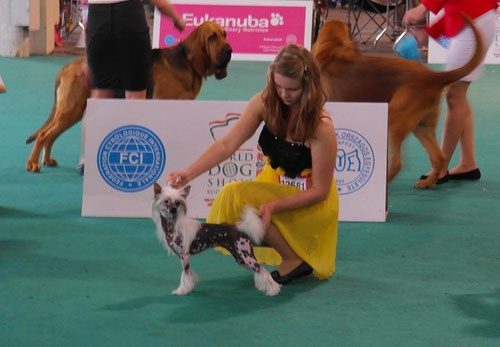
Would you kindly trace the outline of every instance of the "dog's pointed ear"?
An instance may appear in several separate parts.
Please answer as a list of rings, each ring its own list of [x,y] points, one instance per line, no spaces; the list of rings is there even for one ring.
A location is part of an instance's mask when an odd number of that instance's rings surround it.
[[[155,182],[154,185],[154,194],[155,198],[159,196],[162,192],[162,188],[159,184]]]
[[[190,192],[191,186],[189,185],[184,187],[181,193],[181,196],[185,199],[186,199]]]

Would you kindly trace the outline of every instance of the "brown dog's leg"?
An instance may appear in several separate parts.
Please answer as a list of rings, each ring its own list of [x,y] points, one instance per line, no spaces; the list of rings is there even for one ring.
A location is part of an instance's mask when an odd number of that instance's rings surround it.
[[[414,134],[420,142],[428,154],[431,165],[431,171],[426,179],[417,181],[414,185],[415,188],[423,189],[428,188],[434,188],[439,176],[439,175],[445,164],[445,157],[436,139],[435,133],[437,126],[439,114],[439,104],[440,102],[439,97],[431,100],[422,100],[426,103],[432,105],[427,111],[419,124],[413,129]]]
[[[401,168],[401,149],[402,143],[405,137],[396,131],[390,131],[393,129],[389,128],[388,145],[388,162],[387,181],[390,182],[397,175]]]
[[[38,134],[33,148],[26,164],[26,170],[33,172],[39,172],[41,168],[38,160],[42,149],[44,149],[44,153],[42,161],[43,165],[48,166],[57,166],[57,161],[50,157],[52,145],[59,135],[75,124],[82,118],[83,112],[86,106],[86,98],[84,95],[83,100],[83,104],[77,102],[70,105],[69,109],[64,112],[59,112],[59,109],[63,108],[62,104],[57,106],[58,111],[54,115],[52,122],[42,129]],[[76,100],[82,101],[80,97],[76,97]]]
[[[417,181],[414,185],[415,188],[421,189],[430,188],[434,188],[439,177],[438,177],[442,169],[445,162],[445,158],[444,154],[440,148],[436,139],[435,134],[435,127],[431,126],[423,125],[419,125],[414,131],[415,135],[427,152],[430,160],[432,169],[427,178],[427,179]]]
[[[33,172],[39,172],[41,168],[38,160],[41,152],[44,148],[44,153],[42,163],[47,166],[57,166],[57,160],[50,158],[50,150],[54,141],[58,135],[54,138],[53,134],[56,128],[58,127],[53,124],[58,122],[54,122],[44,129],[40,131],[38,135],[34,146],[28,159],[26,166],[26,170]]]
[[[416,100],[410,88],[405,88],[396,92],[389,104],[388,113],[389,117],[388,132],[389,143],[388,144],[388,168],[387,179],[389,183],[397,175],[401,168],[401,147],[403,142],[407,136],[417,125],[421,107],[419,107],[419,100]]]
[[[46,166],[57,166],[58,164],[54,158],[51,158],[51,149],[56,139],[66,130],[77,122],[81,117],[83,111],[75,110],[71,110],[72,115],[62,114],[56,114],[53,122],[38,134],[36,141],[26,165],[26,170],[33,172],[39,172],[41,168],[38,160],[40,153],[43,147],[44,151],[42,160],[42,164]],[[75,118],[76,115],[81,115],[78,117]]]
[[[43,165],[48,166],[56,166],[58,165],[56,160],[50,157],[52,145],[59,135],[81,119],[83,111],[79,112],[78,110],[71,110],[72,115],[56,114],[52,123],[40,131],[36,139],[35,144],[27,161],[26,165],[26,169],[31,172],[39,172],[41,168],[39,162],[40,153],[42,149],[44,149],[44,153],[42,161]],[[65,121],[61,121],[62,118]]]
[[[26,164],[26,169],[31,172],[39,172],[40,170],[40,165],[38,161],[39,159],[40,153],[42,149],[43,148],[41,143],[37,140],[31,152]]]
[[[69,127],[63,127],[56,124],[53,129],[48,129],[48,131],[41,136],[46,137],[43,139],[44,145],[44,152],[42,160],[42,165],[50,167],[56,166],[58,165],[57,161],[53,158],[51,158],[51,149],[55,141],[61,133],[65,131]]]
[[[44,153],[42,163],[47,166],[57,166],[57,161],[50,157],[52,145],[60,134],[78,122],[82,118],[90,92],[88,85],[82,84],[81,79],[77,73],[81,68],[81,60],[73,63],[62,71],[60,77],[60,83],[56,85],[54,109],[46,124],[37,132],[35,144],[26,164],[26,170],[33,172],[39,172],[41,168],[39,162],[40,151],[44,148]]]
[[[42,162],[44,166],[58,166],[57,161],[51,157],[51,150],[55,141],[61,134],[80,120],[86,107],[86,96],[76,97],[77,101],[61,107],[61,108],[65,108],[65,112],[58,117],[57,113],[53,124],[39,135],[39,140],[43,143],[44,151]]]
[[[49,166],[57,166],[57,161],[50,157],[51,149],[54,142],[61,133],[76,123],[80,120],[86,107],[87,99],[90,94],[90,88],[84,77],[82,73],[87,67],[83,56],[62,68],[56,79],[54,104],[50,115],[46,122],[43,126],[27,139],[27,144],[35,139],[35,144],[27,161],[26,166],[27,170],[33,172],[40,172],[40,166],[39,161],[40,153],[44,148],[43,164]]]

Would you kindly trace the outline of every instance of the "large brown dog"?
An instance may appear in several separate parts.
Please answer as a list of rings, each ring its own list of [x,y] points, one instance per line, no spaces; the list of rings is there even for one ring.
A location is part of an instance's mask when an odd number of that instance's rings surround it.
[[[148,90],[148,96],[157,99],[194,99],[198,94],[201,88],[203,80],[208,76],[215,75],[216,79],[224,79],[227,75],[227,65],[231,58],[232,50],[226,39],[226,33],[222,27],[213,22],[205,22],[196,29],[184,40],[175,46],[170,48],[152,50],[153,63],[152,74],[152,86]],[[57,166],[57,161],[50,156],[52,145],[59,135],[76,123],[82,118],[90,92],[89,82],[79,74],[85,70],[85,57],[82,57],[63,67],[57,76],[55,87],[55,101],[50,115],[44,125],[26,140],[27,145],[36,139],[36,143],[26,163],[26,170],[33,172],[40,172],[39,158],[41,150],[44,149],[42,163],[47,166]]]
[[[401,169],[401,145],[406,136],[412,131],[429,155],[432,169],[427,179],[417,181],[413,186],[417,188],[434,188],[437,181],[439,173],[443,167],[445,158],[436,140],[435,132],[438,122],[441,95],[446,86],[464,77],[480,64],[485,52],[482,38],[470,19],[463,16],[473,29],[476,41],[476,50],[470,60],[462,67],[452,71],[440,72],[430,70],[420,63],[412,60],[361,55],[350,37],[348,25],[338,21],[329,21],[323,27],[313,48],[313,53],[320,67],[322,81],[329,101],[360,102],[388,102],[388,128],[389,142],[388,181],[392,180]]]

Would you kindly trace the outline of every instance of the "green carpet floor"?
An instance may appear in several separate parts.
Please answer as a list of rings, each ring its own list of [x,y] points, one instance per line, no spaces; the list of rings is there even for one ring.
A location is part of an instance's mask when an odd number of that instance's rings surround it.
[[[192,259],[193,267],[200,277],[200,282],[193,293],[185,297],[173,297],[169,292],[178,285],[180,267],[177,258],[167,256],[155,238],[153,222],[147,219],[102,219],[81,217],[82,177],[75,171],[80,149],[80,125],[73,127],[56,142],[52,153],[61,166],[54,168],[43,168],[40,174],[30,174],[24,168],[31,146],[24,145],[26,138],[44,122],[52,106],[54,78],[60,68],[75,57],[51,56],[22,59],[0,58],[0,71],[9,91],[0,98],[0,346],[340,346],[500,346],[500,159],[499,66],[488,66],[486,75],[471,87],[470,98],[476,112],[477,150],[483,177],[479,182],[450,182],[433,190],[419,191],[412,188],[412,183],[429,168],[426,154],[414,138],[409,138],[404,146],[403,171],[389,186],[389,214],[387,223],[341,223],[339,229],[337,271],[328,282],[307,278],[284,288],[278,297],[267,298],[254,288],[252,276],[227,257],[208,251]],[[264,85],[267,63],[231,62],[226,80],[206,79],[199,100],[247,100]]]

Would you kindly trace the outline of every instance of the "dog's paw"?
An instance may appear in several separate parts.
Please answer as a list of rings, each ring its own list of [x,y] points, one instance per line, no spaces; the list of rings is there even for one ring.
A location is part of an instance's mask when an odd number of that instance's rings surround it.
[[[276,283],[271,284],[264,290],[264,294],[268,296],[275,296],[279,294],[280,292],[281,285],[275,282]]]
[[[47,158],[49,159],[44,159],[43,161],[43,165],[47,166],[48,167],[53,167],[58,166],[58,162],[56,160],[52,158]]]
[[[39,164],[36,162],[27,162],[26,167],[27,171],[34,172],[32,173],[39,172],[40,172],[41,168]]]
[[[262,268],[261,272],[255,272],[254,277],[255,287],[266,295],[269,296],[273,296],[278,295],[280,291],[281,285],[274,281],[274,280],[269,272]]]

